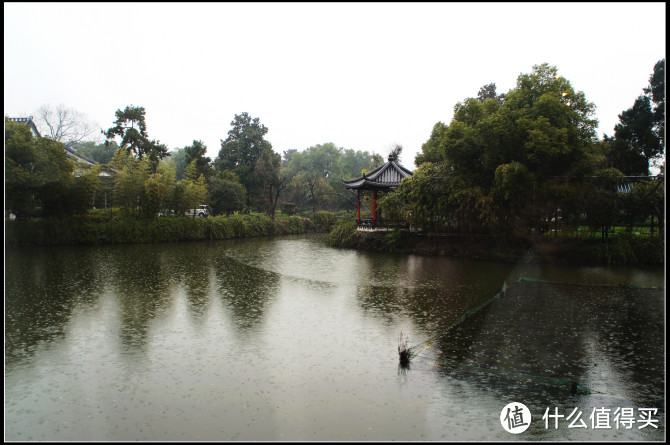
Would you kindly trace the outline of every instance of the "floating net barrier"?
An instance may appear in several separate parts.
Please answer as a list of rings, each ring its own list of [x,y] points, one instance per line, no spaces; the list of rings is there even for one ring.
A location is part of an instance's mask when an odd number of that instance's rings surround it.
[[[468,365],[445,359],[440,360],[421,356],[421,359],[429,360],[438,366],[449,369],[456,369],[481,374],[492,375],[503,378],[512,380],[516,382],[536,384],[567,390],[574,394],[580,394],[584,395],[591,394],[593,391],[580,383],[574,380],[563,378],[559,378],[526,374],[501,369],[497,369]]]
[[[612,287],[628,289],[635,289],[664,290],[664,287],[648,287],[638,286],[627,282],[623,282],[619,284],[599,283],[577,283],[563,282],[551,281],[528,277],[521,275],[515,283],[524,282],[531,282],[549,284],[563,285],[586,286],[593,286]]]
[[[460,316],[443,332],[423,342],[409,348],[409,359],[411,360],[425,350],[431,346],[433,342],[447,334],[452,329],[466,320],[483,308],[487,306],[495,300],[504,295],[508,287],[506,282],[504,282],[502,288],[493,297],[474,308],[466,311]]]
[[[454,370],[508,379],[517,383],[534,384],[568,391],[573,394],[592,394],[597,396],[639,402],[660,402],[664,400],[664,390],[656,384],[651,390],[638,382],[610,382],[606,374],[612,358],[636,362],[631,365],[636,372],[650,364],[649,380],[658,381],[658,376],[664,374],[664,360],[661,348],[664,320],[656,308],[661,300],[663,288],[635,286],[629,283],[615,284],[592,284],[557,282],[521,276],[509,284],[505,282],[497,293],[479,305],[464,312],[440,333],[408,349],[409,361],[420,359],[447,370]],[[660,330],[647,349],[639,348],[640,341],[628,339],[651,330],[655,332]],[[638,324],[640,318],[649,318],[644,326]],[[648,300],[643,295],[658,296]],[[642,309],[634,309],[635,304],[641,305]],[[618,350],[628,348],[631,352]],[[481,312],[487,306],[490,310]]]

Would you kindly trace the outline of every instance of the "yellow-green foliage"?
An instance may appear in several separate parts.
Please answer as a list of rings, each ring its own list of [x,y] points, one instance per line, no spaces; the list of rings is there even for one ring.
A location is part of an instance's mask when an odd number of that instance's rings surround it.
[[[263,214],[236,214],[227,217],[223,215],[205,218],[169,217],[150,219],[118,218],[109,219],[110,211],[94,211],[92,216],[63,219],[52,219],[7,221],[5,236],[7,245],[41,245],[147,243],[210,240],[278,235],[301,234],[306,232],[309,221],[296,216],[274,220]]]
[[[266,215],[234,215],[229,217],[221,216],[205,218],[178,218],[170,217],[147,220],[128,218],[105,220],[96,214],[96,218],[45,219],[39,220],[7,221],[5,237],[7,245],[39,245],[147,243],[210,240],[296,233],[304,233],[304,226],[300,218],[288,220],[285,229],[277,230],[274,222]]]

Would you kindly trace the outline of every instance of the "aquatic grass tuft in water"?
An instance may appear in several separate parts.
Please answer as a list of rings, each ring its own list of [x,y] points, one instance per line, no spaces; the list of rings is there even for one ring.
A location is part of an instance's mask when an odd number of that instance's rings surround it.
[[[399,336],[398,349],[399,357],[401,366],[405,367],[409,365],[410,357],[410,349],[408,345],[409,338],[408,336],[404,336],[402,330]]]

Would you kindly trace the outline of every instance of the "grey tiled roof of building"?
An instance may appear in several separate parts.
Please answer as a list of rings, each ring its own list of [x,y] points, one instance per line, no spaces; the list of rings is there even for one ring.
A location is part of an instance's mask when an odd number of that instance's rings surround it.
[[[349,180],[342,179],[344,187],[350,189],[386,189],[399,186],[403,179],[412,175],[412,172],[396,162],[391,157],[389,160],[384,164],[358,178]]]

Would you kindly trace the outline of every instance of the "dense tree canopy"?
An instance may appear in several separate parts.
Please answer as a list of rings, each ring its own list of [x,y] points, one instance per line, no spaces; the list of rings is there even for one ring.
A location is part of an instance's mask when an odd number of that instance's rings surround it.
[[[119,146],[115,141],[111,141],[109,144],[101,143],[97,143],[94,141],[85,141],[74,144],[73,147],[79,154],[97,163],[103,164],[107,164],[110,162]]]
[[[530,230],[545,231],[550,223],[577,221],[581,215],[590,212],[592,225],[607,229],[603,221],[612,222],[620,208],[615,193],[609,189],[596,196],[604,186],[593,177],[621,178],[620,170],[604,169],[603,157],[612,159],[608,138],[602,142],[597,141],[595,130],[598,122],[592,117],[596,106],[585,99],[584,93],[575,91],[570,82],[558,74],[557,68],[546,64],[534,66],[532,72],[518,76],[515,88],[503,95],[497,95],[494,83],[480,88],[477,98],[467,98],[455,105],[453,118],[448,126],[439,121],[414,161],[419,167],[413,176],[403,182],[395,197],[390,196],[382,200],[381,206],[385,213],[398,214],[400,202],[407,219],[414,224],[425,227],[448,228],[469,232],[491,231],[519,235],[527,234]],[[657,127],[649,100],[640,99],[637,111],[623,112],[622,120],[639,131],[626,139],[632,153],[641,153],[647,160],[658,152],[658,144],[649,141]],[[633,165],[635,160],[629,156],[618,163],[622,170]],[[621,126],[618,135],[625,135],[629,128]],[[662,108],[663,101],[659,99],[656,109]]]
[[[493,99],[497,101],[502,101],[504,98],[504,94],[498,95],[496,91],[496,83],[492,83],[484,86],[480,88],[477,98],[480,102],[484,102],[488,99]]]
[[[5,210],[13,213],[19,218],[38,216],[51,217],[67,216],[85,212],[90,204],[99,185],[97,169],[81,170],[66,156],[64,144],[49,138],[34,138],[27,126],[5,119]]]
[[[233,212],[243,210],[246,202],[246,191],[243,185],[239,181],[239,179],[233,172],[227,171],[217,175],[213,182],[210,194],[210,201],[212,210],[215,215],[220,214],[224,214],[229,215]]]
[[[306,205],[314,211],[326,209],[334,209],[352,208],[351,193],[342,186],[342,179],[351,179],[361,175],[362,170],[371,168],[373,161],[373,156],[366,151],[359,151],[337,147],[334,143],[330,142],[312,146],[302,151],[290,151],[290,160],[286,162],[287,188],[285,199],[297,205],[298,209],[303,209]]]

